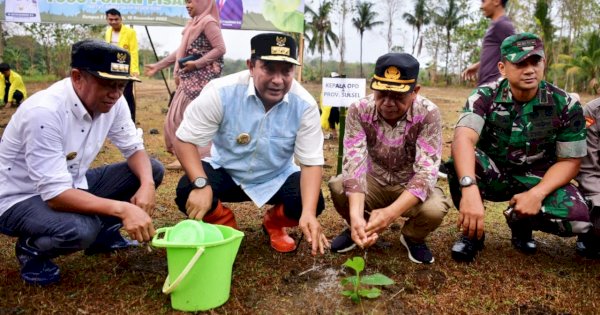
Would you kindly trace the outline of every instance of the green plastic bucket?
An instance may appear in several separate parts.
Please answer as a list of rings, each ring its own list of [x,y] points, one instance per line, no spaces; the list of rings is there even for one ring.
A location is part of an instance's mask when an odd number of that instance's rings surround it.
[[[225,226],[208,224],[200,221],[190,220],[185,220],[172,227],[158,228],[152,242],[153,246],[166,248],[167,253],[168,275],[163,286],[163,293],[170,294],[172,307],[177,310],[188,311],[199,311],[208,310],[222,305],[229,299],[230,293],[232,267],[244,234],[238,230]]]

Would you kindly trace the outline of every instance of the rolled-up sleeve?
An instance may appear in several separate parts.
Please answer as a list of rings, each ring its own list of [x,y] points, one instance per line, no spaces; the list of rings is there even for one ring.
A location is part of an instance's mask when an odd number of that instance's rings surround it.
[[[480,135],[482,131],[485,124],[485,113],[487,109],[481,107],[488,103],[483,101],[484,95],[479,92],[479,90],[475,90],[468,98],[463,110],[457,122],[456,127],[466,127],[472,129]]]
[[[562,121],[562,127],[557,138],[556,155],[560,158],[573,158],[584,157],[587,153],[586,137],[585,120],[582,108],[579,102],[568,97],[569,105],[564,107],[561,117]]]
[[[441,116],[437,107],[433,110],[430,110],[422,122],[422,128],[417,138],[416,145],[416,155],[413,167],[415,174],[406,185],[406,189],[422,201],[425,201],[437,182],[437,175],[441,159],[442,145]]]
[[[184,117],[176,133],[177,138],[181,141],[194,144],[201,147],[207,146],[216,133],[223,118],[223,109],[219,92],[213,82],[210,82],[202,91],[199,96],[190,103],[184,113]]]
[[[295,158],[300,164],[310,166],[324,165],[323,144],[323,135],[320,123],[320,117],[316,103],[308,105],[302,117],[300,127],[297,134],[294,152]]]

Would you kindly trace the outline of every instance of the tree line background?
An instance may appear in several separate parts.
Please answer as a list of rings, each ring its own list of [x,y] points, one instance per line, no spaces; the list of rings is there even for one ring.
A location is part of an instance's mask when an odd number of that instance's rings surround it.
[[[447,85],[468,84],[460,80],[459,74],[468,65],[478,60],[483,38],[490,21],[479,12],[480,1],[466,0],[411,0],[407,1],[389,0],[307,0],[305,12],[304,53],[303,81],[316,81],[334,71],[353,77],[371,77],[373,64],[362,64],[363,37],[367,32],[376,33],[385,38],[388,52],[407,52],[419,57],[428,56],[429,62],[423,65],[420,77],[421,82],[426,85]],[[518,32],[527,31],[540,35],[544,41],[547,63],[547,80],[567,90],[596,94],[600,92],[600,0],[509,0],[506,10]],[[70,45],[83,38],[102,38],[106,25],[85,25],[18,23],[2,22],[0,34],[0,56],[18,72],[31,77],[63,77],[69,74]],[[360,36],[360,63],[346,63],[346,39],[350,36]],[[140,43],[140,66],[157,61],[148,43]],[[245,61],[226,59],[224,73],[231,73],[245,68]],[[404,41],[395,40],[399,33],[403,34]],[[300,34],[291,34],[298,39]]]

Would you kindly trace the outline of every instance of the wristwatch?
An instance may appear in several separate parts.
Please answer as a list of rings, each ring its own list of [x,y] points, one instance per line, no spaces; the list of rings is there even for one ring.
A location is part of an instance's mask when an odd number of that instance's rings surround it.
[[[463,188],[468,187],[472,185],[476,184],[476,180],[469,176],[464,176],[460,178],[459,183],[460,187]]]
[[[208,181],[208,179],[204,177],[198,177],[192,182],[192,186],[196,189],[201,189],[205,187],[209,184]]]

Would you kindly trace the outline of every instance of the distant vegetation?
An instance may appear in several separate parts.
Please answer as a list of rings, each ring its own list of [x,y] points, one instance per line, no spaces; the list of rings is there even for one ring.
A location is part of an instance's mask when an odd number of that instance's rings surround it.
[[[318,8],[305,7],[305,56],[302,76],[304,81],[317,81],[334,71],[352,77],[371,78],[374,64],[349,63],[345,59],[346,49],[358,50],[369,49],[369,42],[361,42],[360,47],[346,47],[346,37],[378,32],[387,38],[388,51],[405,51],[417,56],[426,53],[433,58],[430,63],[421,66],[420,81],[426,85],[451,85],[466,84],[459,79],[459,73],[468,65],[478,60],[484,34],[490,22],[479,11],[479,3],[468,0],[413,0],[399,5],[399,0],[362,0],[326,0],[318,2]],[[570,91],[586,91],[596,95],[600,91],[600,2],[596,0],[510,0],[506,11],[518,31],[528,31],[540,35],[544,40],[547,65],[547,80]],[[44,74],[62,78],[68,74],[70,45],[81,38],[101,38],[106,25],[81,25],[26,23],[19,24],[2,22],[0,35],[0,56],[19,72],[28,76],[39,77]],[[246,68],[244,60],[227,60],[224,71],[227,74]],[[140,66],[157,61],[152,51],[144,47],[140,52]],[[394,41],[394,33],[405,31],[403,42]],[[328,54],[333,61],[323,59]],[[300,34],[291,34],[298,39]],[[345,24],[352,26],[345,30]]]

